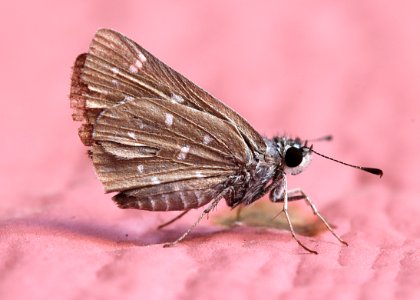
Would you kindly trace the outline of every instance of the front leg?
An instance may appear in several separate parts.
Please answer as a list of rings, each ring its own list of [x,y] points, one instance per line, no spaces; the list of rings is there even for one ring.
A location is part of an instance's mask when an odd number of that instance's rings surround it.
[[[302,189],[298,188],[296,189],[289,190],[285,193],[283,192],[279,199],[275,199],[275,201],[272,198],[272,201],[276,202],[285,202],[285,207],[286,205],[286,201],[293,201],[300,200],[304,199],[306,203],[310,206],[313,212],[313,214],[317,216],[324,224],[327,228],[333,235],[335,238],[348,247],[348,243],[336,234],[324,217],[320,214],[316,206],[315,205],[308,196],[304,193]]]
[[[280,184],[275,188],[271,190],[270,195],[270,199],[274,202],[279,202],[279,201],[284,203],[282,212],[284,212],[287,222],[289,226],[290,232],[295,241],[303,248],[307,251],[314,254],[318,254],[316,251],[309,248],[304,245],[298,238],[294,230],[294,228],[289,215],[288,208],[288,202],[289,200],[287,190],[287,179],[284,173],[282,175],[279,181]]]

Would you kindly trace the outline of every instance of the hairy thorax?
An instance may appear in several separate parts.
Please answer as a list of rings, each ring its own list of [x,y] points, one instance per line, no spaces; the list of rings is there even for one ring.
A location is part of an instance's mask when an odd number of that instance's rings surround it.
[[[265,141],[267,146],[265,155],[255,155],[251,162],[245,170],[243,170],[243,174],[233,179],[233,188],[231,193],[226,198],[227,204],[232,207],[236,207],[239,203],[246,205],[250,204],[258,199],[268,192],[267,188],[270,184],[275,176],[277,176],[281,165],[281,159],[279,153],[276,148],[275,143],[272,139],[265,139]]]

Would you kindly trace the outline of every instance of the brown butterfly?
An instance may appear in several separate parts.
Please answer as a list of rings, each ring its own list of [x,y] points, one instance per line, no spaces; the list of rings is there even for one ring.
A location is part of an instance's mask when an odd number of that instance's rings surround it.
[[[155,211],[183,211],[181,215],[160,227],[168,225],[192,209],[207,205],[197,221],[180,238],[166,246],[174,245],[185,238],[204,216],[214,209],[221,199],[225,199],[229,207],[251,204],[268,193],[272,202],[283,202],[283,209],[293,237],[303,248],[312,253],[317,252],[308,248],[296,237],[288,212],[288,202],[303,199],[310,205],[313,211],[340,242],[347,244],[336,235],[310,199],[301,189],[288,190],[286,174],[298,175],[310,162],[312,153],[325,156],[316,152],[304,141],[283,136],[276,136],[271,139],[263,137],[238,114],[187,79],[160,61],[136,43],[119,33],[108,29],[101,29],[94,36],[88,53],[79,55],[74,65],[70,96],[74,120],[83,122],[78,132],[82,142],[87,146],[97,174],[107,192],[119,192],[113,198],[120,208],[131,208]],[[382,170],[349,165],[368,172],[382,176]]]

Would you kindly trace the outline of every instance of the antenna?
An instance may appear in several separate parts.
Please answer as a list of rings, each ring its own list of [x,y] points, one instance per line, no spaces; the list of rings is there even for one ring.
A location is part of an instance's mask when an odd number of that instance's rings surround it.
[[[313,139],[307,140],[307,142],[315,142],[326,141],[330,141],[334,138],[333,137],[332,135],[327,135]]]
[[[311,147],[305,147],[310,151],[320,156],[325,158],[336,162],[341,164],[355,168],[378,176],[381,177],[383,176],[383,172],[381,169],[375,168],[365,167],[354,165],[340,161],[322,154],[312,149],[312,145]]]

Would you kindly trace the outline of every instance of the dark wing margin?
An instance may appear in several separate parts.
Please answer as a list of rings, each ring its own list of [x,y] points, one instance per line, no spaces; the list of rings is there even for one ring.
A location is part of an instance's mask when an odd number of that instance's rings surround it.
[[[70,97],[74,120],[83,122],[79,130],[79,135],[83,143],[90,148],[90,154],[99,178],[104,185],[107,192],[121,192],[113,198],[120,207],[154,210],[182,210],[202,206],[218,195],[226,186],[229,179],[238,175],[253,155],[265,152],[265,144],[262,138],[243,118],[184,77],[167,66],[134,42],[114,31],[102,28],[96,34],[92,42],[88,53],[79,55],[73,69]]]
[[[93,108],[89,108],[86,102],[87,95],[90,93],[87,84],[82,80],[83,68],[87,57],[86,53],[78,56],[73,67],[73,72],[71,80],[70,101],[70,105],[73,110],[72,116],[74,121],[78,121],[83,122],[79,130],[79,136],[82,142],[87,146],[91,146],[93,142],[92,137],[93,125],[97,117],[101,111]]]

